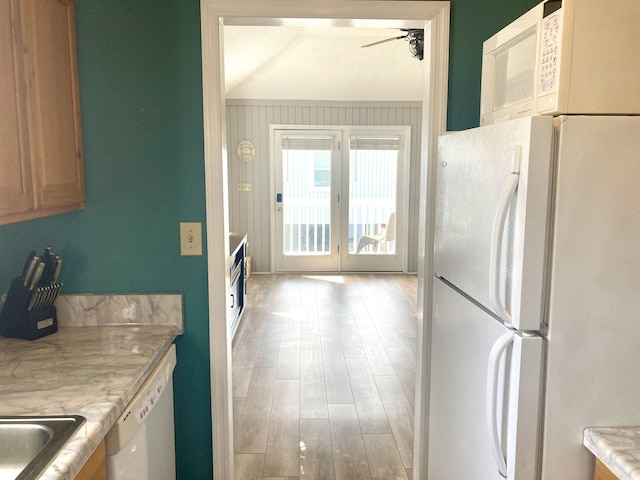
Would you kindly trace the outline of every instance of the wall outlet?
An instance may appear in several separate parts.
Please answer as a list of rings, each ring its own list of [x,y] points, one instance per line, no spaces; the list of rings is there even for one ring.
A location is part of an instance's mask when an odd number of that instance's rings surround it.
[[[180,222],[180,254],[183,256],[198,256],[202,255],[202,224],[199,222]]]
[[[248,192],[252,191],[252,184],[250,183],[238,183],[237,186],[237,191],[242,192]]]

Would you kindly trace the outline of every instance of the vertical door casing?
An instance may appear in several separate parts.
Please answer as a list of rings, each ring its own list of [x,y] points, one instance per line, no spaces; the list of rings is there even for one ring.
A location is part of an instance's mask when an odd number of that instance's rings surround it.
[[[434,251],[434,271],[488,309],[497,313],[492,306],[489,293],[490,249],[494,218],[501,194],[514,169],[519,170],[518,185],[508,211],[500,261],[500,297],[511,315],[514,329],[539,331],[544,321],[545,258],[547,246],[550,186],[551,182],[552,121],[551,117],[527,117],[515,120],[445,135],[439,138]]]
[[[37,209],[52,209],[63,207],[67,211],[84,207],[85,193],[77,63],[74,4],[72,0],[20,0],[21,21],[24,42],[27,100],[29,115],[31,156],[35,172],[34,186]]]
[[[490,351],[497,340],[510,331],[488,314],[441,281],[434,279],[430,397],[428,475],[429,480],[470,479],[501,479],[490,446],[489,428],[487,424],[487,370]],[[537,470],[543,338],[536,336],[525,336],[513,331],[514,340],[500,363],[498,390],[498,425],[507,466],[507,480],[535,480]]]

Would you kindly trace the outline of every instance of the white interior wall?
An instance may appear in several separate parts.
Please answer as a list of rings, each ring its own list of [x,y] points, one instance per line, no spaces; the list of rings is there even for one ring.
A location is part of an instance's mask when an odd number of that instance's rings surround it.
[[[329,102],[253,101],[227,100],[227,128],[230,230],[247,233],[249,245],[248,250],[252,258],[252,271],[257,272],[271,272],[271,209],[275,205],[271,196],[271,175],[269,125],[274,124],[338,126],[343,125],[369,126],[374,125],[410,125],[412,133],[410,159],[408,256],[408,270],[416,273],[418,269],[418,220],[420,177],[419,173],[422,124],[422,107],[420,102]],[[236,154],[236,146],[243,140],[250,140],[256,147],[256,158],[248,163],[240,161]],[[252,183],[252,192],[238,192],[237,183]]]

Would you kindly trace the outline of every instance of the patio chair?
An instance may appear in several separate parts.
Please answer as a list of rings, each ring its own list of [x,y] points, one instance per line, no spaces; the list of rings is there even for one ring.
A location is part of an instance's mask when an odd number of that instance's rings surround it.
[[[379,248],[382,253],[387,253],[387,242],[395,241],[396,225],[396,213],[392,212],[389,218],[385,229],[380,233],[376,235],[363,235],[359,238],[356,253],[358,254],[362,252],[367,246],[371,245],[375,253]]]

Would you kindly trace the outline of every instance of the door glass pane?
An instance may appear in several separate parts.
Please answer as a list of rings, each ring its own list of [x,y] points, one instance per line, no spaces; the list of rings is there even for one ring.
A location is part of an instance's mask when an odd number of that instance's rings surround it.
[[[331,213],[331,160],[333,141],[331,137],[283,137],[282,142],[283,170],[283,255],[329,255],[331,247],[331,229],[330,225]]]
[[[400,137],[362,137],[351,136],[349,145],[349,254],[361,254],[392,255],[396,253],[396,221],[398,166],[400,143]]]

